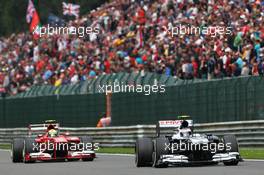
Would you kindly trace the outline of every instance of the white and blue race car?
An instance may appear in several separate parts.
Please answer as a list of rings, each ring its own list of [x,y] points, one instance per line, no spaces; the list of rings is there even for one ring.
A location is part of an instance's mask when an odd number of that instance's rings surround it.
[[[195,164],[207,165],[212,164],[217,164],[221,162],[228,166],[236,165],[242,160],[240,156],[238,144],[235,135],[226,135],[221,138],[217,136],[210,134],[199,134],[193,132],[193,121],[186,119],[182,119],[180,120],[171,120],[159,121],[156,127],[156,138],[153,139],[145,137],[137,139],[135,147],[135,162],[137,167],[149,166],[158,167],[167,167],[168,165]],[[173,127],[173,134],[168,134],[168,129]],[[167,128],[167,131],[162,132],[161,128]],[[162,134],[167,133],[164,135]]]

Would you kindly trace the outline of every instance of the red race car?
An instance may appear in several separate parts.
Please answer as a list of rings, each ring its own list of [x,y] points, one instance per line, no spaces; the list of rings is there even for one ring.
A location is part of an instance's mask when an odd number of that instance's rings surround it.
[[[47,121],[43,124],[33,124],[29,125],[29,136],[24,138],[14,138],[12,144],[11,157],[13,162],[19,162],[32,163],[36,161],[47,161],[66,160],[70,161],[77,160],[89,161],[93,161],[96,156],[94,149],[99,146],[93,143],[91,138],[86,136],[78,137],[74,136],[70,136],[69,133],[65,133],[59,134],[59,124],[54,121]]]

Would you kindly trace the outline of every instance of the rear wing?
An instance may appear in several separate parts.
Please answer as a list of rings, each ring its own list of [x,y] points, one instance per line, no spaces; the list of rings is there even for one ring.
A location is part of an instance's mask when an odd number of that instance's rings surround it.
[[[46,123],[42,124],[30,124],[28,127],[28,132],[29,136],[34,135],[42,134],[46,132],[48,127],[48,126],[53,125],[56,130],[59,130],[59,123]]]
[[[189,125],[189,126],[193,131],[193,120],[161,120],[163,121],[158,121],[158,122],[156,126],[156,136],[158,137],[161,135],[159,134],[165,133],[167,134],[177,128],[180,128],[183,121],[187,121]],[[160,131],[162,130],[160,129],[164,128],[168,129],[164,132]],[[170,131],[167,130],[169,130],[170,128]]]

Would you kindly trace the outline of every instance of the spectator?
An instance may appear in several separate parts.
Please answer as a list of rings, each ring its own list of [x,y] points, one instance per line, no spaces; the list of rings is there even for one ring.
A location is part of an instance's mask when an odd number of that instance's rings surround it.
[[[250,70],[247,63],[245,61],[243,64],[243,67],[241,71],[241,76],[248,76],[250,72]]]
[[[211,0],[210,2],[205,0],[194,1],[157,0],[149,1],[114,0],[104,4],[99,8],[81,17],[77,20],[68,22],[67,27],[91,26],[100,28],[100,33],[81,36],[71,35],[47,35],[40,38],[37,42],[33,40],[32,35],[26,32],[12,35],[7,38],[0,38],[0,87],[11,95],[15,95],[20,92],[25,91],[33,85],[51,84],[57,86],[68,84],[74,84],[88,79],[95,78],[99,75],[121,72],[132,72],[147,71],[174,76],[184,79],[190,79],[195,78],[208,79],[237,76],[258,75],[263,74],[264,30],[264,23],[263,2],[243,0],[239,1],[235,0],[221,1]],[[222,35],[216,34],[200,33],[190,34],[186,33],[172,36],[170,28],[180,25],[200,27],[212,27],[216,26],[229,27],[231,33]],[[213,27],[211,31],[217,30]]]

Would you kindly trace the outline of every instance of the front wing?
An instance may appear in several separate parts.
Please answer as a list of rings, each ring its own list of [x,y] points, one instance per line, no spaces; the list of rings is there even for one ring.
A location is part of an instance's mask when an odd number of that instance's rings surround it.
[[[199,163],[212,162],[218,163],[216,162],[230,161],[237,160],[237,159],[241,160],[240,158],[240,154],[237,152],[231,152],[227,153],[223,153],[215,154],[212,158],[212,160],[204,161],[189,161],[187,156],[183,155],[161,155],[160,160],[159,158],[159,163],[175,164],[190,163]]]
[[[95,152],[91,150],[87,150],[83,151],[77,151],[71,152],[73,151],[68,151],[68,154],[64,157],[57,157],[53,155],[50,153],[40,152],[34,153],[30,153],[25,155],[25,161],[50,161],[54,160],[71,159],[83,159],[96,158]]]

